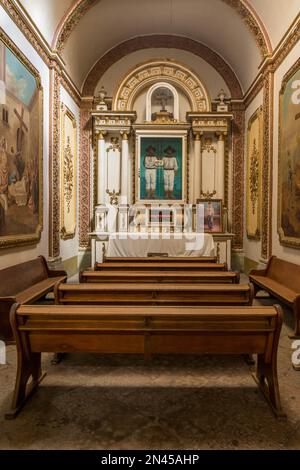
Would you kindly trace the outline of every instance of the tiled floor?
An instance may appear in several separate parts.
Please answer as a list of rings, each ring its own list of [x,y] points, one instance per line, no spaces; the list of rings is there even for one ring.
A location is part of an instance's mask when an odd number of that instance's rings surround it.
[[[9,407],[14,383],[16,367],[16,352],[13,346],[7,348],[7,366],[0,366],[0,449],[300,449],[300,372],[294,371],[291,365],[291,341],[288,336],[292,319],[291,314],[287,312],[281,336],[278,361],[279,365],[279,381],[283,407],[288,416],[285,421],[276,420],[257,388],[251,376],[251,368],[239,357],[158,357],[146,365],[141,357],[85,355],[68,355],[61,364],[54,366],[50,364],[51,355],[45,353],[43,363],[48,375],[37,392],[16,420],[5,422],[3,414]],[[264,298],[255,303],[270,304],[271,300]]]

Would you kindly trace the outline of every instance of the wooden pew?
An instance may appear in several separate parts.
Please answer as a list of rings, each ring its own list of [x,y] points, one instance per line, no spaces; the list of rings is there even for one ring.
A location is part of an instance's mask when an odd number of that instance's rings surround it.
[[[14,339],[9,321],[9,314],[11,306],[15,303],[32,303],[42,298],[53,289],[57,281],[66,281],[67,277],[67,272],[60,270],[49,270],[45,259],[42,255],[35,259],[0,270],[0,339],[10,342]]]
[[[11,310],[11,323],[17,344],[18,356],[17,376],[11,410],[6,415],[6,419],[13,419],[25,404],[28,398],[38,386],[43,377],[41,367],[41,352],[54,352],[119,353],[144,354],[147,359],[156,354],[222,354],[226,355],[257,354],[257,368],[255,376],[256,381],[276,416],[283,416],[280,400],[277,373],[277,351],[282,322],[282,312],[280,306],[268,307],[157,307],[62,306],[32,306],[15,304]],[[25,388],[31,377],[31,386]]]
[[[105,257],[104,260],[105,263],[123,263],[121,264],[130,263],[143,263],[145,262],[150,263],[156,263],[158,262],[167,264],[171,262],[192,264],[196,263],[217,263],[217,257],[179,257],[157,256],[150,256],[146,257]],[[103,263],[96,263],[96,265],[100,265]]]
[[[252,270],[249,275],[250,280],[254,283],[255,295],[260,290],[265,290],[273,296],[293,309],[294,317],[294,336],[300,336],[300,266],[275,257],[277,256],[272,256],[264,270]]]
[[[100,271],[116,271],[127,270],[140,271],[156,271],[154,270],[164,271],[227,271],[227,263],[203,263],[205,262],[198,263],[168,262],[170,263],[160,262],[128,262],[124,263],[120,262],[105,262],[103,263],[95,263],[95,270]]]
[[[221,284],[238,284],[240,278],[239,273],[235,272],[221,271],[177,271],[124,271],[120,270],[116,271],[102,271],[86,270],[80,272],[79,279],[80,283],[84,282],[121,283],[145,283],[151,282],[170,283],[174,284],[183,283],[194,284],[192,283]]]
[[[213,284],[215,285],[201,284],[176,284],[176,288],[171,284],[150,283],[142,284],[109,284],[93,283],[71,284],[57,283],[54,290],[56,304],[73,305],[79,304],[92,305],[108,304],[119,305],[176,305],[252,305],[253,299],[253,287],[251,284],[241,285]]]

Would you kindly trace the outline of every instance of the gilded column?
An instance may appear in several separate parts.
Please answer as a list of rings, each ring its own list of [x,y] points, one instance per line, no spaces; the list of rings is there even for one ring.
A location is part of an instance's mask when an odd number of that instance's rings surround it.
[[[128,202],[128,191],[129,169],[129,147],[128,132],[121,132],[122,139],[121,162],[121,204],[127,204]]]
[[[195,134],[194,147],[194,204],[201,196],[201,186],[202,174],[201,176],[202,170],[202,145],[201,139],[203,134],[199,132]]]
[[[225,170],[225,136],[223,132],[221,132],[217,134],[218,139],[217,152],[218,158],[217,156],[216,173],[217,171],[216,178],[216,186],[217,196],[218,198],[223,200],[224,203],[225,194],[224,190]]]
[[[105,138],[106,132],[100,131],[98,134],[98,161],[97,184],[97,204],[105,204],[106,194],[106,187],[105,162]]]

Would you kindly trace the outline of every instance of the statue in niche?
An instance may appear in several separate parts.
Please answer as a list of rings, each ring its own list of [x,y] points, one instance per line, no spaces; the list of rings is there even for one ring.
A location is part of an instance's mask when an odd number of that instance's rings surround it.
[[[160,105],[160,111],[152,113],[152,121],[166,122],[167,121],[174,120],[173,110],[174,106],[174,97],[172,92],[168,88],[164,87],[161,87],[153,92],[152,99],[152,109],[156,105]],[[166,108],[171,108],[171,111]]]

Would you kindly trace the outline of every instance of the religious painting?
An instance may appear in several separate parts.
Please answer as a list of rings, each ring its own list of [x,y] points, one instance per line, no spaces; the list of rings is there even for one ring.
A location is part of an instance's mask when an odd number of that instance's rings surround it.
[[[77,128],[75,116],[72,113],[63,103],[61,106],[61,135],[60,158],[61,179],[60,183],[61,191],[61,235],[62,239],[69,239],[75,237],[76,227],[77,200],[76,196],[77,190]]]
[[[247,144],[247,163],[246,186],[246,192],[247,196],[246,205],[246,223],[247,237],[250,239],[260,240],[261,210],[261,189],[262,167],[262,127],[263,119],[262,106],[250,117],[248,125]]]
[[[211,233],[223,233],[223,222],[222,203],[222,199],[197,199],[197,205],[202,203],[203,207],[203,212],[199,210],[199,214],[203,214],[204,218],[204,224],[200,221],[198,221],[197,226],[200,227],[204,227],[204,232]]]
[[[138,136],[137,166],[136,170],[137,178],[136,184],[137,188],[137,201],[148,203],[155,202],[182,203],[186,202],[186,139],[182,136]]]
[[[0,248],[25,244],[34,244],[39,242],[42,227],[42,92],[39,75],[34,68],[0,29]]]
[[[280,238],[280,242],[284,245],[295,247],[300,247],[300,61],[297,63],[284,78],[280,94],[279,152],[278,183],[278,229]]]

